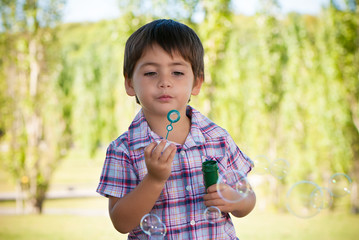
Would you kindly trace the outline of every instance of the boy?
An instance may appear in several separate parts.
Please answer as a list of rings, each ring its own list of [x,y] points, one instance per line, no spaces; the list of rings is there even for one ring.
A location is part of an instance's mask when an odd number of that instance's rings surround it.
[[[252,161],[241,152],[227,132],[212,122],[188,104],[191,95],[198,95],[204,79],[203,48],[201,41],[193,30],[187,26],[172,20],[160,19],[144,25],[132,34],[126,43],[124,61],[125,90],[128,95],[135,97],[141,108],[127,131],[109,145],[100,181],[97,192],[109,198],[109,213],[114,226],[120,233],[129,233],[128,239],[147,239],[148,237],[139,227],[141,218],[149,212],[157,214],[167,228],[166,239],[238,239],[228,212],[237,217],[242,217],[251,212],[255,204],[255,195],[253,191],[244,199],[233,204],[220,198],[215,184],[205,189],[201,167],[202,162],[208,159],[217,160],[220,175],[227,171],[239,170],[246,174],[252,169]],[[215,206],[221,210],[222,216],[213,224],[205,220],[203,213],[207,206]],[[181,116],[178,122],[174,123],[173,129],[168,136],[169,147],[165,147],[168,121],[167,113],[175,108]]]

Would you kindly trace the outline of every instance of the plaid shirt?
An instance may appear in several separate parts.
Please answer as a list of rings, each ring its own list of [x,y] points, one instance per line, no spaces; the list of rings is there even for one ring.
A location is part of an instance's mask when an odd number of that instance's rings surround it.
[[[213,224],[205,220],[203,212],[206,208],[203,202],[205,191],[201,166],[206,159],[217,160],[219,168],[219,174],[231,170],[238,170],[247,174],[252,168],[252,162],[236,145],[228,132],[215,124],[192,107],[187,106],[187,115],[191,120],[191,128],[184,145],[177,145],[177,152],[173,161],[172,172],[160,196],[150,212],[158,215],[167,228],[166,239],[176,239],[180,240],[189,239],[237,239],[234,227],[229,215],[222,213],[222,218]],[[141,110],[135,118],[127,131],[109,145],[97,192],[105,196],[123,197],[137,186],[147,173],[144,156],[144,149],[148,144],[161,138],[150,129]],[[149,239],[139,226],[129,232],[128,239]]]

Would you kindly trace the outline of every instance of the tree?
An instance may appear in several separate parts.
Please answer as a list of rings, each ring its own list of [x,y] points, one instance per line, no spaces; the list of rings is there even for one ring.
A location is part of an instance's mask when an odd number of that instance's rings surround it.
[[[359,213],[359,201],[358,195],[359,187],[356,182],[359,178],[359,76],[359,2],[356,0],[351,0],[345,1],[345,6],[341,5],[336,1],[332,0],[328,9],[326,9],[322,16],[323,29],[320,31],[322,55],[323,66],[322,71],[332,89],[331,94],[328,94],[327,101],[332,102],[331,109],[336,110],[332,115],[333,124],[339,133],[334,138],[343,140],[341,144],[343,149],[347,149],[349,161],[342,160],[333,166],[333,169],[338,169],[351,175],[354,180],[352,196],[352,209],[354,213]]]
[[[205,64],[205,81],[204,88],[205,100],[203,112],[210,118],[215,119],[219,116],[219,111],[223,105],[215,105],[219,102],[215,102],[217,88],[222,84],[225,86],[226,79],[221,76],[221,70],[223,66],[225,56],[225,52],[229,42],[232,25],[231,19],[233,14],[230,10],[230,5],[231,1],[227,0],[220,0],[214,1],[204,0],[199,2],[203,9],[204,19],[197,27],[197,31],[202,41],[205,52],[205,56],[204,60]]]
[[[43,205],[53,172],[69,145],[65,130],[68,124],[64,115],[60,92],[55,88],[56,68],[58,63],[57,52],[56,26],[61,16],[61,7],[63,2],[59,0],[45,1],[30,0],[22,1],[13,1],[1,0],[0,7],[2,38],[1,50],[3,58],[1,64],[1,81],[6,87],[4,93],[5,105],[1,105],[1,111],[6,113],[2,122],[4,132],[0,139],[3,150],[1,160],[4,165],[10,170],[25,201],[27,210],[41,213]]]

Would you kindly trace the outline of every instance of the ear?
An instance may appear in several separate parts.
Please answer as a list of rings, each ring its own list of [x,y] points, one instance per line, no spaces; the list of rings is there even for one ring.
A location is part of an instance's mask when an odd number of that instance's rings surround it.
[[[193,86],[192,90],[191,95],[198,95],[200,92],[200,90],[204,80],[204,77],[202,76],[199,77],[198,76]]]
[[[130,96],[135,96],[136,94],[134,88],[133,89],[132,79],[128,78],[126,74],[125,79],[125,87],[126,93]]]

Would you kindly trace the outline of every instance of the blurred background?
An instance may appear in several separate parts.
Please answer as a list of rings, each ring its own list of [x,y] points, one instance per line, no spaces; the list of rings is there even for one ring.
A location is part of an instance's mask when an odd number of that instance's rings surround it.
[[[124,90],[122,71],[124,44],[131,33],[149,21],[159,18],[171,18],[187,24],[199,34],[205,49],[205,82],[200,95],[192,98],[191,105],[228,130],[242,151],[255,161],[256,166],[248,178],[257,194],[257,207],[247,218],[235,219],[237,234],[242,239],[356,239],[359,234],[359,202],[357,182],[359,178],[359,0],[252,0],[105,0],[101,1],[63,0],[0,0],[0,239],[127,239],[113,228],[107,212],[107,199],[95,193],[108,144],[126,130],[139,108],[134,99],[127,96]],[[299,201],[287,202],[301,181],[328,191],[320,191],[320,208]],[[305,194],[305,190],[298,190],[298,199]],[[330,191],[333,185],[337,192]]]

